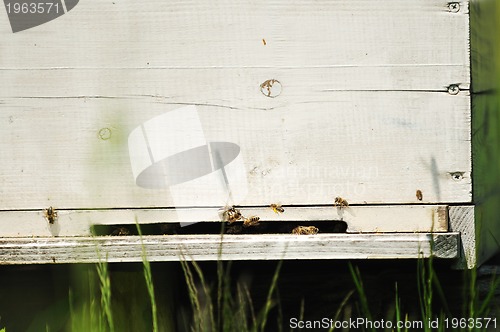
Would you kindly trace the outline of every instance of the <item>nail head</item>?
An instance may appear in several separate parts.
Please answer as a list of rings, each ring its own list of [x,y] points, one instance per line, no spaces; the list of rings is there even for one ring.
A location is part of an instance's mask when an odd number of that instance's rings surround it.
[[[456,2],[452,2],[448,4],[449,11],[453,13],[456,13],[460,11],[460,3]]]
[[[112,133],[110,129],[108,128],[103,128],[99,130],[98,134],[99,138],[103,140],[107,140],[111,138]]]
[[[452,95],[456,95],[458,94],[460,90],[458,85],[454,84],[453,84],[448,87],[448,93]]]

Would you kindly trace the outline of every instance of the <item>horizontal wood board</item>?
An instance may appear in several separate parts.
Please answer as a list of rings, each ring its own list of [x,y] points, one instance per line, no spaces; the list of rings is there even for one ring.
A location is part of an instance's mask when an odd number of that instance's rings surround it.
[[[301,1],[261,0],[249,2],[217,1],[172,1],[152,0],[137,2],[132,0],[114,1],[88,0],[80,3],[67,14],[46,24],[13,35],[6,21],[0,31],[2,40],[13,47],[2,48],[2,68],[13,69],[52,68],[201,68],[285,68],[322,67],[354,65],[366,66],[387,65],[421,66],[426,65],[451,65],[468,66],[468,45],[464,43],[468,29],[468,1],[461,1],[460,11],[451,13],[447,1],[419,0],[410,3],[404,0],[373,0]]]
[[[132,209],[78,210],[57,210],[57,217],[51,225],[46,218],[43,211],[6,211],[0,212],[0,236],[9,237],[23,237],[27,236],[42,237],[56,236],[65,237],[91,235],[91,227],[95,225],[122,225],[149,224],[184,222],[219,222],[223,219],[220,209],[210,208],[192,208],[190,209]],[[317,226],[322,233],[321,222],[334,221],[347,223],[347,233],[410,232],[448,232],[448,212],[446,206],[383,206],[351,206],[347,208],[332,207],[286,207],[284,213],[277,215],[269,207],[261,208],[240,208],[241,214],[247,217],[254,215],[259,216],[261,221],[269,221],[280,223],[302,221],[318,221]]]
[[[51,205],[63,209],[168,207],[177,206],[169,189],[155,190],[135,186],[128,153],[127,139],[132,130],[151,118],[186,105],[197,105],[206,140],[232,142],[240,147],[246,179],[232,184],[233,188],[245,187],[249,194],[234,204],[265,205],[274,202],[309,205],[331,204],[336,196],[343,196],[352,204],[446,203],[471,202],[470,119],[468,25],[468,2],[460,2],[460,12],[452,13],[445,1],[336,1],[304,2],[260,1],[249,3],[183,1],[107,2],[91,0],[80,3],[64,16],[35,28],[14,34],[6,28],[0,31],[4,46],[0,51],[0,149],[3,159],[0,168],[0,207],[9,210],[46,208]],[[228,203],[228,198],[213,197],[211,186],[194,186],[183,199],[191,207],[218,207]],[[268,79],[280,80],[282,92],[274,98],[266,97],[259,86]],[[447,92],[450,84],[457,84],[461,91],[454,96]],[[422,202],[415,197],[417,189],[423,192]]]
[[[261,205],[279,201],[285,204],[333,204],[333,198],[340,195],[352,203],[419,203],[415,191],[422,190],[424,203],[470,201],[470,161],[468,96],[452,96],[436,93],[428,96],[423,93],[373,93],[338,92],[331,102],[317,103],[301,103],[291,107],[280,107],[273,110],[236,111],[219,107],[199,107],[209,140],[230,141],[240,145],[246,179],[231,186],[248,188],[248,195],[243,201],[233,202],[240,205]],[[45,208],[50,205],[63,208],[156,207],[173,205],[169,189],[157,190],[145,189],[135,185],[128,154],[127,135],[135,126],[164,110],[177,107],[151,101],[144,103],[95,99],[19,99],[2,107],[11,111],[0,113],[0,119],[5,129],[0,132],[0,147],[6,161],[0,165],[2,174],[0,192],[1,206],[6,209]],[[193,198],[189,206],[222,206],[228,202],[227,197],[211,197],[211,187],[194,186],[189,193]],[[103,140],[98,136],[102,128],[111,130],[111,139]],[[452,176],[455,171],[463,175],[457,180]],[[134,112],[142,106],[148,111]],[[449,115],[441,109],[453,109]],[[124,109],[114,109],[120,104]],[[406,106],[409,100],[414,106]],[[220,122],[226,125],[222,131]]]
[[[148,261],[211,260],[257,260],[306,259],[384,259],[393,258],[406,259],[432,256],[438,258],[456,258],[459,238],[458,233],[448,233],[443,235],[421,234],[395,234],[349,235],[344,234],[316,235],[235,235],[220,237],[219,235],[153,236],[141,238],[137,236],[92,238],[34,238],[0,239],[0,264],[79,263],[89,263],[102,261],[115,262],[142,262],[144,251]]]

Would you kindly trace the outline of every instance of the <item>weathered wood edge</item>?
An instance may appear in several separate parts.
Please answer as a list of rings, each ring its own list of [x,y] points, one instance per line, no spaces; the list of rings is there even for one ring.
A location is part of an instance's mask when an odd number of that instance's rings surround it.
[[[222,220],[220,208],[183,208],[175,209],[171,208],[151,209],[144,208],[140,209],[66,210],[57,210],[57,217],[51,225],[41,210],[0,211],[0,236],[8,237],[88,236],[92,235],[90,229],[92,225],[101,225],[146,224],[180,222],[186,223],[203,222],[218,222]],[[342,221],[348,225],[347,233],[404,232],[448,232],[448,226],[447,205],[393,205],[336,207],[332,206],[325,207],[285,207],[285,212],[281,214],[275,214],[270,207],[240,207],[243,216],[255,215],[260,217],[262,221]]]
[[[421,257],[456,258],[458,254],[459,233],[434,234],[428,233],[405,234],[321,234],[304,236],[300,235],[223,235],[182,235],[162,236],[84,237],[62,238],[13,238],[0,240],[0,264],[90,263],[102,261],[115,262],[139,262],[143,260],[143,251],[150,262],[192,260],[200,261],[219,260],[270,260],[319,259],[412,259]]]
[[[449,232],[456,232],[460,233],[459,254],[458,258],[454,264],[454,268],[459,269],[470,269],[476,266],[477,259],[476,256],[476,246],[475,207],[470,205],[468,206],[449,206]]]

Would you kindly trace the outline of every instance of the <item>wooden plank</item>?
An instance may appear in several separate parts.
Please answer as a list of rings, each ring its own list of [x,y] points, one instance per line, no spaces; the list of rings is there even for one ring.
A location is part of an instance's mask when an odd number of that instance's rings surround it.
[[[0,31],[4,47],[0,51],[0,73],[4,79],[0,85],[0,149],[9,161],[0,164],[0,206],[5,210],[45,208],[49,205],[67,209],[202,206],[218,207],[225,204],[262,205],[277,201],[291,205],[329,205],[338,194],[355,204],[379,204],[420,203],[415,196],[416,189],[423,192],[423,203],[470,202],[470,120],[468,26],[468,1],[460,2],[460,11],[451,11],[445,1],[422,0],[409,3],[405,0],[296,1],[256,1],[249,3],[150,0],[139,4],[131,0],[112,3],[90,0],[80,4],[63,16],[46,24],[14,34],[7,30]],[[239,145],[242,177],[231,185],[233,191],[243,187],[240,200],[214,194],[214,187],[197,182],[174,196],[173,189],[154,190],[138,187],[132,174],[127,139],[134,128],[159,115],[185,105],[197,105],[206,141],[229,142]],[[261,92],[261,85],[268,79],[278,79],[281,85],[280,95],[270,99]],[[461,90],[456,96],[446,92],[450,84],[457,84]],[[180,135],[172,144],[183,142],[187,137]]]
[[[226,101],[219,105],[205,104],[204,100],[178,98],[172,101],[150,98],[131,99],[119,98],[9,98],[0,100],[0,149],[8,162],[0,163],[0,202],[3,209],[41,209],[51,205],[61,208],[163,207],[170,206],[221,206],[227,204],[228,198],[213,196],[213,188],[200,184],[186,190],[187,204],[175,204],[169,189],[154,190],[138,187],[132,174],[127,139],[132,130],[151,118],[179,108],[182,102],[198,103],[198,112],[207,141],[231,142],[239,146],[244,177],[231,185],[235,188],[245,188],[248,192],[245,198],[232,203],[240,205],[264,205],[278,201],[290,205],[331,204],[336,196],[343,196],[352,204],[420,203],[415,194],[417,189],[423,192],[423,203],[471,202],[470,117],[470,99],[466,90],[455,95],[433,92],[362,92],[350,91],[324,92],[322,99],[305,95],[290,98],[290,103],[277,101],[281,98],[266,98],[256,89],[254,98],[272,99],[269,109],[231,109],[245,106],[238,102]],[[179,135],[174,145],[184,140],[185,136]]]
[[[356,66],[351,65],[326,67],[268,68],[150,68],[105,68],[101,69],[85,68],[28,69],[24,70],[0,70],[3,78],[11,84],[4,85],[0,93],[0,98],[119,98],[135,98],[148,97],[158,102],[186,102],[190,99],[192,103],[225,104],[239,108],[271,108],[277,101],[279,106],[291,101],[298,102],[307,97],[316,100],[327,100],[326,96],[331,96],[331,92],[342,91],[432,91],[446,92],[450,84],[460,82],[459,89],[466,90],[470,89],[469,67],[460,64],[440,65],[376,65]],[[282,86],[282,95],[273,101],[260,94],[260,84],[269,79],[278,79]],[[229,100],[235,105],[227,104]]]
[[[0,264],[86,263],[91,263],[106,260],[110,262],[135,262],[142,261],[143,247],[148,261],[210,260],[265,260],[298,259],[383,259],[393,258],[404,259],[423,257],[452,258],[457,257],[458,233],[449,233],[441,235],[421,234],[384,234],[370,235],[320,234],[307,236],[295,235],[227,235],[222,238],[218,235],[150,236],[140,238],[136,236],[117,237],[47,238],[0,239]]]
[[[43,211],[6,211],[0,212],[0,236],[7,237],[19,237],[34,236],[38,237],[57,236],[86,236],[91,235],[91,225],[124,225],[166,223],[181,222],[185,223],[202,222],[220,222],[222,219],[220,210],[216,208],[194,208],[192,209],[123,209],[101,210],[57,210],[57,218],[53,224],[49,224]],[[347,208],[331,207],[285,207],[285,213],[277,215],[268,207],[253,208],[249,207],[238,208],[244,216],[256,215],[260,217],[262,221],[284,222],[289,221],[342,221],[347,223],[347,233],[412,232],[448,232],[448,215],[446,206],[417,205],[413,206],[351,206]]]
[[[1,67],[13,69],[40,68],[83,68],[234,67],[326,67],[336,65],[431,64],[468,66],[468,47],[465,41],[468,35],[468,1],[462,1],[460,11],[454,13],[449,10],[447,1],[424,0],[414,1],[410,4],[405,0],[367,0],[317,1],[313,3],[304,1],[261,0],[244,3],[225,1],[206,2],[200,1],[171,1],[153,0],[138,2],[127,0],[114,3],[90,0],[80,3],[66,15],[38,27],[13,34],[6,23],[0,31],[0,38],[4,43],[0,53]]]
[[[459,255],[454,267],[458,269],[471,269],[475,267],[477,263],[477,250],[476,233],[475,206],[471,205],[467,206],[449,206],[449,231],[460,233]]]

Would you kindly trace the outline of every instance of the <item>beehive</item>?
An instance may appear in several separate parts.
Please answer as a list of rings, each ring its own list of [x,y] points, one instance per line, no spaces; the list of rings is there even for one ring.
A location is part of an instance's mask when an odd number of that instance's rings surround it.
[[[96,262],[98,249],[107,253],[110,261],[140,261],[143,245],[150,260],[397,258],[436,257],[454,259],[470,267],[491,255],[499,197],[498,154],[493,148],[498,141],[498,106],[491,104],[492,94],[478,94],[493,88],[487,77],[492,71],[478,52],[472,52],[477,96],[471,93],[471,51],[487,48],[488,40],[473,37],[486,34],[494,14],[477,8],[493,4],[463,1],[417,0],[253,1],[249,2],[215,1],[65,1],[59,2],[63,11],[54,17],[26,20],[27,14],[5,15],[1,29],[0,149],[2,153],[0,188],[0,262],[8,263]],[[316,235],[274,234],[192,234],[133,236],[91,236],[94,227],[143,224],[221,222],[221,207],[234,205],[245,215],[259,215],[261,222],[313,224],[320,230]],[[345,234],[323,232],[322,224],[346,223]],[[472,31],[472,46],[469,37],[470,24],[480,12],[483,18]],[[286,211],[276,215],[268,205],[281,203]],[[349,206],[334,206],[336,196],[347,200]],[[475,234],[489,234],[476,245]]]

